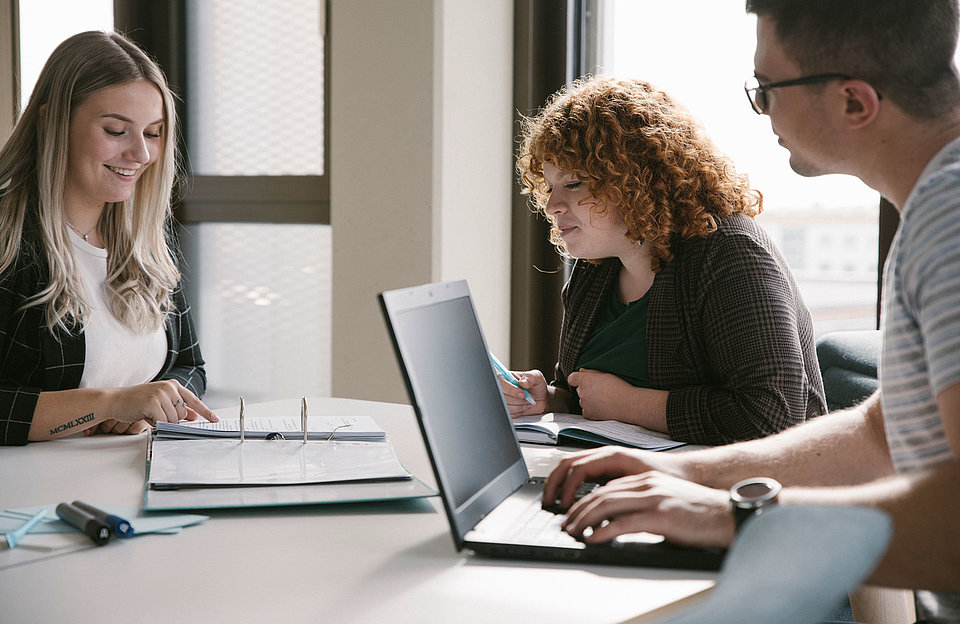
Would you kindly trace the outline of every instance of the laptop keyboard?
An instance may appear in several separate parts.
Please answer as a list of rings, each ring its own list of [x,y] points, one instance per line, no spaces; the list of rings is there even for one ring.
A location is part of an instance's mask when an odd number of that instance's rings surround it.
[[[535,500],[517,517],[516,522],[507,533],[507,537],[513,542],[552,546],[569,546],[577,544],[577,539],[565,532],[561,527],[565,514],[558,510],[545,509],[539,500]],[[586,483],[579,486],[574,499],[578,500],[598,487],[596,483]]]
[[[549,512],[538,505],[532,506],[517,519],[517,524],[505,535],[511,542],[553,546],[569,546],[577,543],[576,539],[561,529],[561,524],[565,516]]]

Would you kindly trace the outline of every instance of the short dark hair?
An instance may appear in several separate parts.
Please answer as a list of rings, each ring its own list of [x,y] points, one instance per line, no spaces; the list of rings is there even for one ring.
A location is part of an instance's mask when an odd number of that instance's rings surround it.
[[[909,115],[925,119],[936,118],[960,106],[960,81],[953,59],[957,44],[960,21],[957,0],[746,0],[746,11],[773,20],[776,34],[785,52],[806,74],[841,73],[867,82]]]

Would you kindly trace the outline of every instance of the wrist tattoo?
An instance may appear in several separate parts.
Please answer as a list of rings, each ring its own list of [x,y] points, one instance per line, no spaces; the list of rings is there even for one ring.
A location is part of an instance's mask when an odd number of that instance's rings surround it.
[[[92,412],[86,415],[70,421],[50,430],[50,435],[55,435],[62,432],[93,420],[95,415]]]

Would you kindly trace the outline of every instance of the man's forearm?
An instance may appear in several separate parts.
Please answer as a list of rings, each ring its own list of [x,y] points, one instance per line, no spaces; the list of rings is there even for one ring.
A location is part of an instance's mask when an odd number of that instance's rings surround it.
[[[894,534],[888,550],[868,581],[873,585],[960,592],[960,533],[956,529],[956,520],[960,515],[960,498],[953,493],[960,492],[960,464],[952,462],[931,470],[911,475],[893,476],[860,486],[828,488],[787,488],[782,491],[780,499],[783,504],[835,504],[876,507],[889,513],[894,525]]]
[[[708,486],[726,488],[743,479],[758,476],[771,476],[785,485],[820,486],[853,485],[868,482],[894,474],[883,429],[879,395],[875,394],[857,408],[822,416],[767,438],[691,452],[684,457],[687,477]]]

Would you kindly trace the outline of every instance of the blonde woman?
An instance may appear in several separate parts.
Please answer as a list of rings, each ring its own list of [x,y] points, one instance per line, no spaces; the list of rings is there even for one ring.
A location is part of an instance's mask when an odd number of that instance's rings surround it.
[[[85,32],[70,37],[54,51],[41,72],[28,105],[0,153],[0,443],[10,445],[61,437],[81,432],[140,433],[159,421],[217,417],[199,400],[205,390],[205,371],[190,313],[180,285],[180,274],[169,242],[170,204],[175,175],[176,120],[172,95],[158,66],[132,42],[117,33]]]
[[[810,316],[783,257],[753,218],[760,212],[761,198],[710,141],[690,115],[667,94],[642,81],[596,77],[575,82],[554,96],[539,114],[526,120],[517,168],[526,191],[554,227],[551,236],[561,253],[577,259],[562,296],[563,310],[559,358],[552,384],[537,370],[519,373],[521,384],[532,393],[536,406],[526,403],[521,391],[502,382],[511,413],[523,415],[553,411],[580,412],[587,418],[618,420],[666,433],[675,440],[712,445],[767,436],[826,411]]]

